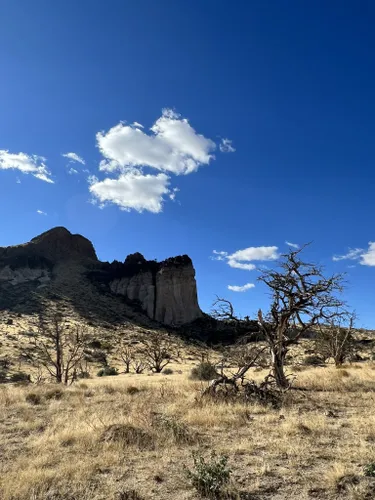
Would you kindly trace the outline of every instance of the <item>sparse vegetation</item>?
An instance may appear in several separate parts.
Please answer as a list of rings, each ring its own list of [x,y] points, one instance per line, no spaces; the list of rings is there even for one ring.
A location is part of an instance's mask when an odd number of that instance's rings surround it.
[[[193,368],[192,367],[190,378],[193,380],[209,381],[213,380],[218,377],[218,373],[214,365],[211,363],[207,361],[203,361],[197,366]]]
[[[118,375],[118,371],[117,368],[109,366],[105,366],[98,371],[97,374],[98,377],[116,376]]]
[[[193,469],[186,469],[187,475],[196,491],[204,497],[215,499],[219,499],[224,497],[224,489],[229,482],[232,470],[228,466],[228,457],[225,455],[218,456],[213,450],[209,459],[206,459],[198,452],[193,453]]]

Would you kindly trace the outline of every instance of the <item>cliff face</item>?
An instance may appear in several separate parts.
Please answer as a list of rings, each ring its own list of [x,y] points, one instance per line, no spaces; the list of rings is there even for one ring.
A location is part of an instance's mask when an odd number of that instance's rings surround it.
[[[72,267],[85,270],[78,276],[74,276],[74,289],[99,284],[101,289],[111,292],[118,297],[124,297],[128,301],[136,301],[149,318],[168,325],[180,325],[189,323],[202,316],[198,303],[194,268],[191,259],[187,256],[171,258],[159,263],[155,261],[148,261],[139,253],[129,255],[124,262],[103,263],[98,260],[92,242],[79,235],[74,235],[64,228],[59,227],[46,232],[34,238],[28,243],[16,246],[0,248],[0,311],[4,301],[9,307],[9,293],[20,287],[21,292],[26,295],[34,288],[52,289],[57,277],[59,284],[63,276],[65,284],[64,294],[68,291]],[[22,301],[28,297],[21,297]]]
[[[188,256],[183,256],[169,259],[160,263],[145,260],[143,256],[135,253],[137,257],[129,256],[125,262],[123,268],[118,268],[118,275],[131,272],[136,274],[116,278],[110,281],[109,285],[112,292],[122,295],[131,300],[137,300],[150,318],[164,324],[176,326],[192,322],[203,315],[198,304],[195,272],[191,260]],[[141,268],[137,273],[136,267],[131,270],[127,268],[127,263]]]

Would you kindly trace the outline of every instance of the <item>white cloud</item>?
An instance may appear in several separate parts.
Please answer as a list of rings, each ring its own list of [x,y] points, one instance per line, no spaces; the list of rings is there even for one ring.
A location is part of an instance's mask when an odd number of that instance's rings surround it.
[[[276,260],[279,256],[278,251],[278,247],[274,246],[268,247],[263,246],[259,247],[249,247],[245,249],[237,251],[231,254],[225,251],[221,251],[213,250],[213,255],[210,259],[215,260],[222,261],[226,260],[229,266],[233,268],[251,271],[252,270],[256,269],[256,265],[251,262],[254,261],[267,261]]]
[[[68,172],[70,175],[75,175],[79,173],[76,169],[72,168],[70,168]]]
[[[228,261],[228,265],[233,268],[251,271],[255,269],[256,269],[256,265],[250,263],[246,263],[238,262],[237,260],[229,258]]]
[[[10,153],[6,150],[0,150],[0,170],[16,169],[25,174],[29,174],[43,181],[50,183],[55,183],[51,178],[51,173],[45,165],[46,159],[43,157],[35,155],[28,155],[24,153]]]
[[[223,138],[219,146],[220,151],[224,153],[231,153],[236,151],[236,149],[232,146],[233,141],[227,138]]]
[[[67,158],[71,161],[69,162],[75,162],[85,165],[85,160],[74,152],[72,152],[68,153],[62,154],[62,156]]]
[[[151,133],[147,134],[141,129],[124,123],[120,123],[112,128],[107,132],[99,132],[96,136],[98,148],[105,159],[100,165],[100,170],[110,172],[119,171],[123,173],[130,167],[148,167],[178,175],[183,174],[189,174],[197,170],[202,165],[207,165],[214,157],[211,153],[215,150],[216,146],[214,142],[197,133],[191,126],[188,121],[170,109],[164,109],[160,117],[151,128]]]
[[[349,249],[347,253],[343,255],[337,255],[333,256],[332,260],[334,261],[349,260],[355,260],[360,259],[364,251],[364,250],[360,248],[357,248],[353,249]]]
[[[137,128],[143,128],[145,127],[141,124],[135,121],[132,125]]]
[[[371,266],[375,266],[375,242],[369,242],[369,247],[367,251],[360,256],[361,257],[360,264],[362,265]]]
[[[169,189],[170,179],[166,174],[162,173],[156,175],[137,173],[133,171],[121,174],[118,179],[107,179],[100,181],[92,175],[88,180],[90,185],[89,190],[93,195],[103,206],[107,203],[112,203],[117,205],[123,210],[129,210],[133,209],[139,212],[147,210],[153,213],[161,213],[163,206],[164,196],[170,194],[171,190]]]
[[[285,244],[289,246],[290,247],[297,249],[299,249],[300,248],[298,244],[287,241],[285,241]]]
[[[47,215],[47,213],[41,210],[37,210],[36,212],[40,215],[48,216]]]
[[[238,261],[263,261],[274,260],[278,258],[279,256],[277,252],[278,248],[279,247],[273,246],[268,247],[264,246],[259,247],[249,247],[242,250],[237,251],[234,253],[228,256],[228,258]]]
[[[248,283],[242,286],[232,285],[228,285],[228,289],[234,292],[244,292],[250,289],[255,287],[255,285],[251,283]]]

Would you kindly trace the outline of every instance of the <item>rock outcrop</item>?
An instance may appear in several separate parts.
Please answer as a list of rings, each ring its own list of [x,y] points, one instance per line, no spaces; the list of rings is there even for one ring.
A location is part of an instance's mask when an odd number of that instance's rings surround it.
[[[192,322],[202,316],[198,303],[194,268],[191,259],[187,255],[168,259],[162,262],[148,261],[139,253],[129,255],[124,262],[103,263],[98,260],[92,243],[80,235],[73,235],[65,228],[57,227],[34,238],[28,243],[16,246],[0,248],[0,310],[1,306],[1,297],[8,295],[8,291],[21,286],[22,293],[28,293],[26,286],[39,289],[51,286],[51,290],[57,275],[65,277],[65,282],[73,269],[83,269],[81,277],[74,276],[74,284],[75,290],[81,278],[82,286],[99,285],[100,290],[125,298],[127,302],[138,304],[147,316],[151,319],[164,324],[177,326]],[[64,286],[69,289],[68,282]]]
[[[168,259],[160,263],[153,261],[146,261],[141,254],[133,254],[126,259],[122,267],[119,263],[115,263],[114,273],[119,275],[109,282],[111,291],[124,296],[131,300],[137,300],[150,318],[168,325],[180,325],[192,322],[203,315],[198,304],[195,271],[191,260],[187,255]]]

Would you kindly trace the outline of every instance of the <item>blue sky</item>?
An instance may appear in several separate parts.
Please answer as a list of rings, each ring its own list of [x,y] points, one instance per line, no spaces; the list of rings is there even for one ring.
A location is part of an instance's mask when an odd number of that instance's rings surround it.
[[[324,265],[328,273],[347,271],[348,288],[345,297],[359,315],[359,325],[375,327],[374,303],[375,253],[373,220],[374,210],[375,58],[374,6],[371,2],[227,1],[95,1],[3,0],[0,4],[0,172],[1,247],[22,242],[58,224],[92,239],[101,260],[124,259],[127,254],[140,250],[147,258],[162,258],[183,253],[191,255],[196,268],[201,308],[208,311],[216,294],[232,299],[239,312],[253,314],[259,306],[266,308],[268,299],[265,291],[256,281],[258,271],[252,266],[271,265],[278,253],[288,250],[285,240],[297,244],[313,241],[305,257]],[[228,289],[254,283],[243,292]]]

